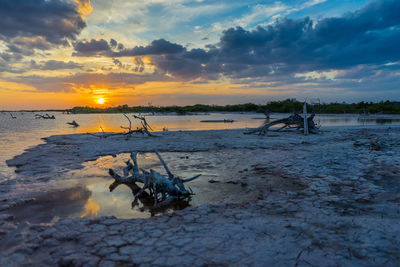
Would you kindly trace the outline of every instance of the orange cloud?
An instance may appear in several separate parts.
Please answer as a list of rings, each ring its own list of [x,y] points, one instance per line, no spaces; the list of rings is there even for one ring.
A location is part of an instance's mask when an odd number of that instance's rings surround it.
[[[82,19],[83,18],[88,15],[93,11],[93,8],[90,3],[90,0],[75,0],[76,3],[78,7],[78,11],[81,15]]]
[[[147,56],[143,56],[142,59],[145,64],[152,64],[151,58]]]

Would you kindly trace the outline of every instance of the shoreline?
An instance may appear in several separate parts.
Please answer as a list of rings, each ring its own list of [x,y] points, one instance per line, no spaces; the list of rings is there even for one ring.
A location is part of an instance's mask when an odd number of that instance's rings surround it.
[[[62,177],[61,173],[80,168],[83,162],[102,156],[134,151],[174,151],[178,152],[221,151],[259,151],[252,164],[245,162],[234,170],[239,172],[247,168],[251,173],[249,179],[255,179],[263,173],[277,175],[289,181],[304,184],[305,188],[299,191],[290,191],[271,188],[262,188],[258,200],[248,204],[218,204],[193,207],[149,219],[120,219],[107,217],[64,219],[45,225],[34,224],[18,225],[7,213],[7,208],[2,201],[3,211],[0,217],[0,232],[7,233],[0,236],[5,244],[9,244],[22,228],[28,236],[5,249],[0,264],[9,264],[27,262],[46,265],[61,264],[118,264],[132,262],[142,265],[172,265],[179,263],[185,265],[222,264],[277,265],[305,265],[309,263],[317,265],[390,265],[399,262],[400,227],[397,222],[400,218],[400,181],[396,178],[400,172],[400,160],[397,156],[400,151],[400,126],[375,126],[371,127],[324,127],[323,134],[306,136],[293,132],[269,133],[265,136],[243,135],[240,130],[230,130],[166,132],[159,137],[108,138],[102,139],[84,134],[51,136],[45,139],[45,143],[32,148],[7,162],[16,167],[20,178],[27,187]],[[3,188],[2,197],[13,194]]]
[[[321,134],[305,136],[295,131],[283,131],[279,132],[269,131],[265,136],[251,135],[243,135],[243,129],[179,131],[155,132],[156,137],[137,135],[128,137],[120,136],[104,138],[100,138],[87,133],[55,135],[43,138],[44,143],[27,149],[21,154],[5,161],[8,166],[16,168],[15,172],[26,177],[49,175],[55,169],[56,173],[82,168],[82,163],[95,160],[101,156],[115,155],[121,153],[129,153],[133,151],[144,152],[152,152],[156,150],[163,152],[189,152],[217,150],[226,148],[231,149],[245,148],[250,149],[271,149],[285,145],[289,148],[304,141],[320,142],[325,139],[338,138],[342,134],[350,131],[363,130],[369,131],[376,130],[380,131],[389,130],[400,131],[400,125],[387,126],[373,125],[366,126],[341,126],[323,127]]]

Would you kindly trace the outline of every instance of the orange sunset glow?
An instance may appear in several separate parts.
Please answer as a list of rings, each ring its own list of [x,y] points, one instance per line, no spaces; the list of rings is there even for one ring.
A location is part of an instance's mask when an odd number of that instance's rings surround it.
[[[334,0],[312,1],[287,1],[283,4],[260,1],[255,4],[245,1],[233,6],[229,2],[179,1],[180,6],[172,10],[166,1],[160,1],[158,6],[148,1],[116,1],[65,0],[40,0],[36,3],[15,2],[6,7],[0,27],[0,110],[37,109],[49,108],[64,109],[76,106],[90,106],[145,105],[150,102],[156,105],[229,104],[252,102],[260,105],[267,101],[293,98],[304,99],[317,97],[324,101],[373,101],[399,99],[400,95],[398,89],[400,59],[396,53],[397,29],[396,19],[386,18],[384,10],[395,10],[392,1],[386,2],[375,0],[368,6],[364,0],[353,1],[352,5],[341,3],[337,10],[329,3]],[[347,42],[340,42],[340,38],[328,34],[342,31],[331,20],[341,21],[354,31],[359,28],[350,26],[358,20],[364,20],[369,9],[376,11],[378,15],[370,20],[383,17],[376,25],[386,25],[376,29],[373,22],[359,32],[348,32]],[[18,12],[20,5],[31,12],[26,14],[26,21],[19,21],[13,12]],[[372,32],[377,34],[373,42],[362,42],[356,38]],[[55,14],[52,10],[66,10],[64,15]],[[159,17],[168,17],[172,19],[160,21]],[[207,20],[202,19],[202,14],[207,14]]]
[[[104,98],[98,98],[96,101],[98,104],[103,105],[105,102]]]

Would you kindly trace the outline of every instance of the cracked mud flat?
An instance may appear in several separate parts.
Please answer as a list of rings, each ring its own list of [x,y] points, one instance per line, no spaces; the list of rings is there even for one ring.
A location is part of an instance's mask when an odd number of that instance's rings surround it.
[[[33,148],[9,161],[9,165],[16,166],[20,178],[16,181],[9,181],[1,186],[0,249],[0,265],[73,265],[77,266],[154,265],[164,266],[183,265],[286,266],[290,265],[307,266],[311,265],[320,266],[399,266],[400,258],[400,156],[400,128],[375,127],[362,129],[356,127],[346,129],[334,128],[328,129],[322,134],[305,137],[295,133],[270,134],[270,136],[246,136],[236,130],[220,131],[170,132],[158,138],[134,137],[128,140],[100,139],[84,135],[54,136],[46,139],[46,143]],[[15,206],[29,201],[34,193],[47,187],[50,193],[52,181],[62,181],[65,174],[80,168],[85,161],[95,160],[100,156],[138,151],[147,152],[154,150],[186,153],[198,151],[208,151],[227,155],[223,161],[232,160],[228,170],[237,177],[256,179],[264,175],[286,181],[286,187],[280,187],[274,182],[257,191],[257,199],[249,203],[209,204],[191,207],[165,215],[146,219],[121,219],[110,217],[60,219],[46,224],[17,222],[10,212]],[[207,169],[207,164],[199,166],[200,172]]]

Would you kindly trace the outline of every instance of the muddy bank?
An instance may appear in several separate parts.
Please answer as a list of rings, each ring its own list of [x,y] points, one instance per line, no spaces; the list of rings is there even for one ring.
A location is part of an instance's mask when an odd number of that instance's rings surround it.
[[[218,154],[228,152],[225,160],[234,164],[227,167],[238,175],[243,175],[251,169],[251,175],[246,179],[254,179],[263,175],[276,175],[292,184],[302,185],[296,190],[266,186],[255,200],[249,204],[233,204],[201,205],[150,219],[117,219],[112,217],[64,219],[41,225],[35,224],[19,223],[6,212],[11,208],[3,204],[4,211],[0,221],[0,235],[2,246],[1,264],[30,263],[44,265],[113,265],[131,263],[142,265],[241,265],[265,266],[272,265],[322,265],[397,266],[400,259],[400,227],[398,223],[400,216],[400,157],[400,128],[375,127],[375,128],[330,129],[322,134],[308,137],[292,133],[271,134],[267,136],[244,136],[238,131],[176,132],[144,142],[145,138],[140,137],[127,140],[101,140],[83,135],[49,137],[46,144],[34,148],[10,161],[17,169],[27,188],[39,181],[61,178],[62,174],[81,167],[82,162],[94,159],[101,155],[111,155],[134,150],[145,151],[156,149],[163,151],[214,151]],[[1,195],[12,200],[14,183],[10,183]],[[243,158],[255,161],[243,169]],[[200,165],[201,169],[208,169],[208,165]]]

